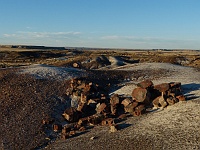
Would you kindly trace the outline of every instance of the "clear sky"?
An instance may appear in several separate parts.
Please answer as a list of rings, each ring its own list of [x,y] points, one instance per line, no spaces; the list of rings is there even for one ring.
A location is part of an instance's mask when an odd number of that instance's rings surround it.
[[[200,49],[200,0],[0,0],[0,44],[8,44],[13,45],[15,44],[55,46],[91,47],[118,48],[167,48]]]

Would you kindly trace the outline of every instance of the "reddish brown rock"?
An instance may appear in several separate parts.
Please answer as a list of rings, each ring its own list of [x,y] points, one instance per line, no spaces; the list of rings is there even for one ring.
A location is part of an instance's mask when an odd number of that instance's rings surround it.
[[[73,63],[73,67],[75,68],[79,68],[81,66],[77,63]]]
[[[137,86],[145,89],[153,86],[153,82],[150,80],[145,80],[137,84]]]
[[[127,114],[122,114],[117,118],[120,119],[126,119],[127,118]]]
[[[100,124],[105,117],[104,115],[100,114],[96,114],[94,115],[93,115],[89,117],[88,118],[89,123],[93,125],[95,125]]]
[[[87,106],[87,104],[85,103],[81,103],[81,102],[78,104],[77,111],[82,112],[84,112]]]
[[[128,106],[131,102],[132,104],[132,100],[129,98],[124,99],[121,103],[123,106],[124,104],[124,107]]]
[[[142,102],[146,99],[147,91],[148,90],[138,87],[140,88],[135,88],[132,93],[132,98],[138,102]]]
[[[107,105],[105,103],[99,104],[101,103],[97,104],[96,112],[99,114],[103,112]]]
[[[81,115],[81,112],[77,111],[75,108],[69,107],[71,108],[66,109],[64,113],[63,112],[63,117],[68,121],[72,122],[76,122],[80,119]]]
[[[69,134],[67,133],[61,133],[60,139],[61,137],[62,140],[66,140],[69,136]]]
[[[152,101],[154,108],[156,108],[160,107],[159,100],[161,96],[160,96],[156,98]]]
[[[71,130],[69,133],[70,137],[71,136],[76,134],[75,130]]]
[[[112,118],[107,118],[103,120],[102,121],[102,125],[106,126],[104,125],[112,126],[110,125],[114,124],[114,119]]]
[[[80,125],[85,125],[89,123],[88,118],[89,117],[83,117],[85,118],[80,118],[77,124]]]
[[[111,96],[110,100],[110,104],[113,106],[117,105],[118,103],[119,105],[119,98],[118,94],[115,94]]]
[[[110,127],[110,132],[109,130],[110,133],[117,132],[118,128],[119,128],[118,125],[114,124],[113,123]]]
[[[161,93],[163,94],[152,101],[154,102],[152,102],[155,108],[162,107],[163,108],[167,106],[167,103],[164,96],[164,92]]]
[[[145,113],[145,105],[140,105],[136,107],[133,113],[134,116],[139,116]]]
[[[180,101],[186,101],[186,100],[184,95],[180,95],[175,97]]]
[[[86,128],[82,126],[82,127],[79,128],[79,131],[85,131],[86,129]]]
[[[54,132],[58,132],[58,131],[62,130],[62,125],[58,124],[54,124],[53,126],[53,130]]]
[[[52,124],[55,120],[56,119],[50,118],[46,118],[42,120],[42,124]]]
[[[164,83],[156,85],[155,84],[154,89],[155,89],[161,92],[167,92],[165,91],[169,90],[170,87],[168,83]]]
[[[147,105],[151,104],[150,103],[150,98],[151,94],[149,93],[147,89],[145,89],[138,87],[139,88],[135,88],[132,93],[132,97],[135,101],[140,102],[142,102],[146,104]]]
[[[172,88],[180,88],[181,87],[181,83],[179,82],[171,82],[169,84],[171,89]]]

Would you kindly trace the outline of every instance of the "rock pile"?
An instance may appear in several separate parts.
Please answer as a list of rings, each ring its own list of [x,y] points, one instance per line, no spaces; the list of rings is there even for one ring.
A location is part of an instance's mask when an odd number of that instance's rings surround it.
[[[128,115],[139,116],[146,112],[146,108],[163,108],[174,104],[180,101],[185,101],[185,98],[181,92],[181,83],[172,82],[170,83],[163,83],[158,85],[154,85],[152,81],[148,80],[143,81],[137,84],[137,88],[133,89],[132,93],[132,97],[124,97],[117,94],[114,94],[109,97],[107,92],[109,87],[103,87],[93,82],[86,80],[82,78],[78,79],[72,79],[70,83],[70,88],[67,89],[66,93],[71,99],[71,107],[67,108],[64,112],[62,116],[69,123],[64,125],[58,124],[53,123],[53,131],[57,132],[61,132],[61,138],[65,139],[76,134],[77,131],[81,132],[86,130],[88,126],[100,124],[106,126],[110,126],[110,132],[114,132],[119,129],[118,122],[127,117]],[[53,121],[43,121],[43,123],[48,123]]]

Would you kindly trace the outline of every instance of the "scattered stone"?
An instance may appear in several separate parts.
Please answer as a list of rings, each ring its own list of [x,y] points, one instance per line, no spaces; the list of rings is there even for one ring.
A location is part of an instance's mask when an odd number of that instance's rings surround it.
[[[89,139],[92,140],[96,139],[96,137],[94,136]]]
[[[147,109],[154,107],[155,108],[161,108],[160,110],[168,106],[170,106],[180,101],[186,101],[185,96],[181,92],[181,83],[177,82],[165,83],[154,85],[151,80],[145,80],[137,84],[137,88],[133,89],[132,94],[132,99],[127,97],[123,97],[116,94],[112,95],[110,98],[103,92],[99,85],[89,81],[84,81],[81,79],[72,79],[70,83],[70,87],[67,91],[66,95],[71,96],[71,102],[78,103],[76,107],[72,107],[68,108],[64,111],[63,116],[69,123],[63,126],[59,124],[53,124],[53,131],[57,132],[60,131],[61,133],[61,139],[65,139],[76,134],[76,131],[85,131],[88,125],[96,126],[100,124],[104,126],[110,126],[110,132],[116,132],[119,127],[116,123],[118,123],[129,116],[139,116],[145,113]],[[48,119],[43,119],[42,121],[43,125],[52,123],[52,120]],[[92,140],[96,137],[92,137],[90,139]]]
[[[110,126],[113,124],[114,124],[114,119],[112,118],[107,118],[103,120],[102,123],[103,126],[107,125]]]
[[[75,68],[79,68],[81,66],[77,63],[73,63],[73,67]]]
[[[97,104],[97,106],[96,110],[97,114],[99,114],[103,112],[107,105],[105,103],[99,104],[101,103]]]
[[[154,88],[155,89],[161,92],[167,92],[165,91],[169,90],[170,87],[168,83],[161,83],[163,84],[155,85]]]
[[[143,88],[144,89],[149,88],[153,86],[153,82],[152,81],[147,79],[148,80],[145,80],[137,84],[137,86]]]
[[[142,104],[136,107],[134,112],[133,113],[134,116],[139,116],[145,113],[145,105]]]
[[[132,100],[129,98],[124,99],[121,103],[123,106],[124,104],[124,107],[128,106],[131,102],[132,104]]]
[[[175,97],[180,101],[186,101],[185,96],[183,95],[179,95]]]
[[[54,132],[58,132],[58,131],[62,130],[62,126],[59,124],[54,124],[53,126],[53,130]]]
[[[63,112],[63,116],[67,121],[72,122],[77,122],[79,120],[81,116],[81,112],[77,111],[75,108],[69,107],[71,108],[66,109],[64,113]]]
[[[110,133],[117,132],[118,128],[117,130],[117,125],[116,124],[112,124],[110,127],[110,132],[109,130]]]

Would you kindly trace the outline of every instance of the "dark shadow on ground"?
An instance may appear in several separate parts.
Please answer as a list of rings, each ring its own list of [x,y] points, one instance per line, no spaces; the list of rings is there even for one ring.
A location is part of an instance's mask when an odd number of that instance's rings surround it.
[[[192,83],[188,84],[186,84],[182,85],[182,91],[184,95],[186,98],[186,100],[193,100],[200,97],[200,95],[190,94],[190,92],[198,90],[200,90],[200,84]]]
[[[126,128],[132,125],[133,124],[129,124],[124,123],[117,125],[119,126],[119,130],[125,129]]]

